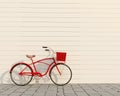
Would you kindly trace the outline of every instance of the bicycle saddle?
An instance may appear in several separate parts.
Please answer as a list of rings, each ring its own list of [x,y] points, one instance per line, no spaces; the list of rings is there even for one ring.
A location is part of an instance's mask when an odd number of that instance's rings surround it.
[[[36,56],[34,55],[26,55],[27,58],[34,58]]]

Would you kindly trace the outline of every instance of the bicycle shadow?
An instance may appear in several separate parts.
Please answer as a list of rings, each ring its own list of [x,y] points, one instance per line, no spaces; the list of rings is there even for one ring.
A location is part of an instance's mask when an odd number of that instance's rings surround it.
[[[3,72],[0,78],[0,83],[3,84],[12,84],[12,80],[11,82],[9,71],[4,71],[6,72]]]

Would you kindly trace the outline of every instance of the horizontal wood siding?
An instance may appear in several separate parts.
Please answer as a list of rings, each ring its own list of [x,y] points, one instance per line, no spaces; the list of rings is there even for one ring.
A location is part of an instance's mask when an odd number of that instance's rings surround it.
[[[44,1],[40,0],[0,0],[0,62],[1,60],[0,69],[1,83],[6,82],[8,83],[7,78],[9,75],[7,72],[14,63],[21,61],[29,62],[25,55],[28,54],[35,54],[37,55],[35,59],[46,57],[47,53],[40,47],[44,45],[49,46],[56,51],[67,51],[67,63],[71,68],[73,72],[73,78],[71,83],[92,83],[115,82],[120,83],[120,75],[119,77],[120,71],[120,0],[73,0],[75,1],[69,0],[62,0],[58,1],[54,0],[48,0]],[[39,81],[42,82],[42,80]]]

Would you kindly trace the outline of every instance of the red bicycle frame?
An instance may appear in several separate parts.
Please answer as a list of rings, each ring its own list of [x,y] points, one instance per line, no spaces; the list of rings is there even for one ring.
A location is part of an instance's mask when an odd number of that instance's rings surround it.
[[[24,68],[23,70],[21,70],[21,72],[19,73],[19,75],[27,75],[28,76],[29,75],[35,76],[36,75],[40,77],[47,75],[47,74],[50,71],[51,67],[56,64],[56,62],[54,58],[45,58],[45,59],[42,59],[35,62],[33,61],[33,59],[31,58],[32,63],[31,64],[27,64],[29,67],[31,67],[32,70],[32,73],[31,72],[24,72],[24,71],[27,67]],[[37,64],[37,63],[42,63],[48,65],[48,67],[46,71],[44,74],[37,71],[36,66],[35,64]],[[49,64],[49,63],[44,62],[45,60],[52,60],[53,62]],[[56,66],[56,68],[59,73],[61,75],[59,68]],[[30,66],[33,65],[33,68]],[[33,69],[33,68],[35,68]],[[25,63],[26,64],[26,63]]]

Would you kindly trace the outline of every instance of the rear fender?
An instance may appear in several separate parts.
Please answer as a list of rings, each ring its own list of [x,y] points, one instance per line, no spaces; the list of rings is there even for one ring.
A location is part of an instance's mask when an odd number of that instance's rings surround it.
[[[9,72],[11,73],[14,67],[20,64],[23,64],[29,67],[30,67],[30,68],[32,71],[33,73],[33,71],[30,65],[26,63],[20,62],[21,63],[14,64],[11,68]]]

